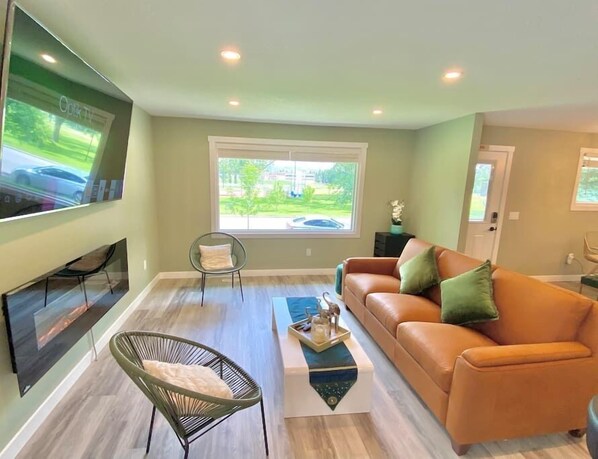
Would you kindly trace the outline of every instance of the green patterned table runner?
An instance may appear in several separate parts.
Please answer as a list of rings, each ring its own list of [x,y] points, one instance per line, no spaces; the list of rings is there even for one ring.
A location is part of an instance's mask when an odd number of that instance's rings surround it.
[[[309,376],[310,384],[333,411],[356,381],[358,372],[356,364],[345,343],[340,343],[326,350],[319,353],[303,343],[300,343],[309,369]],[[316,297],[287,297],[286,302],[293,322],[297,322],[306,318],[306,308],[313,314],[317,314],[317,307],[318,303]]]

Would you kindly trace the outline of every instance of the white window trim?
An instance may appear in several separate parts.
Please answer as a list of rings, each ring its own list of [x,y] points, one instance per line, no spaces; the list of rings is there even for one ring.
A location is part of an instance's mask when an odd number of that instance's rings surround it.
[[[357,163],[358,167],[355,194],[353,218],[351,231],[333,231],[295,230],[291,231],[271,230],[226,230],[230,233],[244,237],[261,238],[275,237],[279,238],[356,238],[360,237],[366,161],[368,144],[359,142],[306,141],[300,140],[270,139],[234,137],[208,136],[210,159],[210,189],[211,211],[211,225],[212,231],[220,231],[219,226],[220,217],[219,210],[219,180],[218,161],[220,149],[257,150],[278,151],[285,150],[291,152],[295,149],[299,148],[314,152],[321,151],[327,155],[346,155],[348,151],[358,156]]]
[[[594,148],[581,148],[577,168],[577,173],[574,187],[572,196],[571,205],[570,209],[574,211],[598,211],[598,203],[580,203],[576,202],[578,187],[580,182],[581,174],[581,170],[583,162],[583,158],[585,154],[592,154],[598,156],[598,149]]]

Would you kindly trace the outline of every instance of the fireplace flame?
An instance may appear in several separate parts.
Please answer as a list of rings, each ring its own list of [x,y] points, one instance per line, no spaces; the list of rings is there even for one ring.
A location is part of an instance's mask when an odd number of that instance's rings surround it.
[[[89,309],[87,304],[83,303],[83,304],[72,309],[69,313],[62,316],[51,326],[47,332],[40,336],[38,336],[38,349],[42,348],[50,341],[64,330]]]

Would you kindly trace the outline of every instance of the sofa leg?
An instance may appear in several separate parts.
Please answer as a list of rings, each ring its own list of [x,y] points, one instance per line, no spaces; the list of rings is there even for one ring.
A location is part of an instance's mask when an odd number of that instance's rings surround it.
[[[458,456],[462,456],[468,452],[471,446],[471,444],[462,444],[456,443],[452,438],[451,440],[451,444],[454,451]]]
[[[580,438],[584,436],[586,433],[587,428],[584,428],[580,429],[575,429],[568,431],[569,435],[570,435],[576,438]]]

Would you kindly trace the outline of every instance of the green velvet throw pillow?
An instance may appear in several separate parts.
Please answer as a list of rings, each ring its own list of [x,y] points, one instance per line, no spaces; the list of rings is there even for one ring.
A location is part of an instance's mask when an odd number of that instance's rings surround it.
[[[432,246],[405,263],[399,268],[400,276],[400,293],[409,294],[419,294],[428,288],[438,284],[441,280],[438,271],[435,255],[435,247]]]
[[[455,277],[442,281],[440,285],[441,291],[441,322],[446,323],[460,325],[496,320],[500,317],[493,300],[493,291],[491,275],[491,264],[489,260],[478,267]]]

